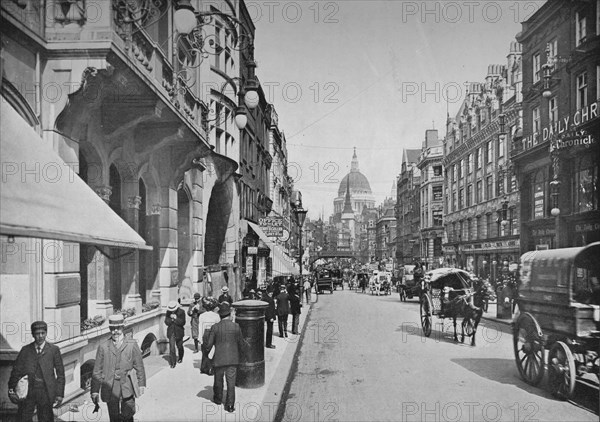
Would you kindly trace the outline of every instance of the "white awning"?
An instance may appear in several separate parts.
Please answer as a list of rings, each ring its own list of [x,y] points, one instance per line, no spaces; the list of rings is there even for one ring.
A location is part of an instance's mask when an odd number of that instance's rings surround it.
[[[283,249],[269,238],[258,225],[252,222],[248,221],[248,224],[259,237],[271,250],[273,276],[286,275],[298,275],[299,271],[288,258]]]
[[[44,238],[125,248],[152,249],[139,234],[115,213],[60,157],[24,120],[6,100],[2,99],[1,110],[0,157],[2,169],[2,177],[0,193],[0,234],[7,235]]]

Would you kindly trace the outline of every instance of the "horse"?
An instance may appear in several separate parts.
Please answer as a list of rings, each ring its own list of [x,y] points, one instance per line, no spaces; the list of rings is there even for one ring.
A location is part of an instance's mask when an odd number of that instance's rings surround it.
[[[454,340],[458,342],[457,329],[457,319],[460,317],[464,318],[461,324],[461,343],[464,343],[465,335],[472,338],[471,342],[471,346],[476,346],[476,332],[484,311],[483,308],[484,301],[489,300],[494,300],[496,296],[490,283],[484,280],[475,279],[473,293],[469,292],[448,301],[444,304],[444,317],[448,317],[453,319],[454,335]]]

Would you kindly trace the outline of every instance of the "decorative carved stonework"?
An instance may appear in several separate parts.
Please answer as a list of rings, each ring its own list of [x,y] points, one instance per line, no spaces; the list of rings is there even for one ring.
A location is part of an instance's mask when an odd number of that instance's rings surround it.
[[[159,204],[153,204],[150,208],[150,212],[149,210],[148,215],[160,215],[161,209],[161,205]]]
[[[130,209],[134,209],[138,210],[140,209],[141,201],[141,197],[139,196],[130,196],[132,197],[128,197],[128,208]]]
[[[99,186],[101,187],[97,187],[94,189],[97,194],[107,203],[109,203],[111,194],[112,194],[112,188],[109,186]]]

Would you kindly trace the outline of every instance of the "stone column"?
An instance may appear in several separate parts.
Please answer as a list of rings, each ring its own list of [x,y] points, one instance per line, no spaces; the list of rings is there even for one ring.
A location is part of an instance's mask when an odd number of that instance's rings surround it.
[[[86,253],[91,254],[89,263],[87,267],[88,287],[88,315],[90,319],[99,314],[106,318],[113,313],[112,303],[110,299],[110,290],[109,265],[108,258],[98,250],[92,247],[88,247]],[[107,203],[109,203],[112,190],[110,186],[97,186],[93,188],[98,195]]]
[[[123,305],[123,309],[135,308],[136,314],[141,314],[142,310],[142,299],[139,290],[139,249],[130,249],[120,252],[125,254],[122,258],[122,278],[121,291],[124,296]],[[124,219],[137,233],[139,225],[139,211],[142,197],[135,195],[127,197],[127,207],[124,211]]]

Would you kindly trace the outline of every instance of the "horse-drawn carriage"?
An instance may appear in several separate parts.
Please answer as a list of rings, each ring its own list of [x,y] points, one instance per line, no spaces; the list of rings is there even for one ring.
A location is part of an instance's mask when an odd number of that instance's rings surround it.
[[[573,396],[576,379],[592,373],[599,377],[600,322],[600,241],[584,247],[527,252],[521,256],[518,301],[520,314],[513,327],[513,341],[516,364],[523,379],[531,385],[538,385],[543,379],[546,361],[550,391],[557,397],[567,399]]]
[[[478,279],[472,274],[466,271],[454,268],[438,268],[425,273],[422,283],[420,301],[420,314],[423,333],[426,337],[430,336],[432,328],[432,319],[434,315],[441,319],[452,318],[454,325],[454,339],[458,341],[456,326],[456,318],[464,318],[461,325],[462,333],[461,342],[465,336],[472,337],[471,345],[475,345],[475,334],[483,312],[482,306],[485,299],[489,297],[496,299],[492,286],[488,283]]]
[[[405,301],[414,297],[420,297],[421,281],[418,277],[414,277],[414,273],[415,265],[405,265],[401,268],[400,275],[401,281],[397,285],[397,290],[399,294],[401,301]]]

